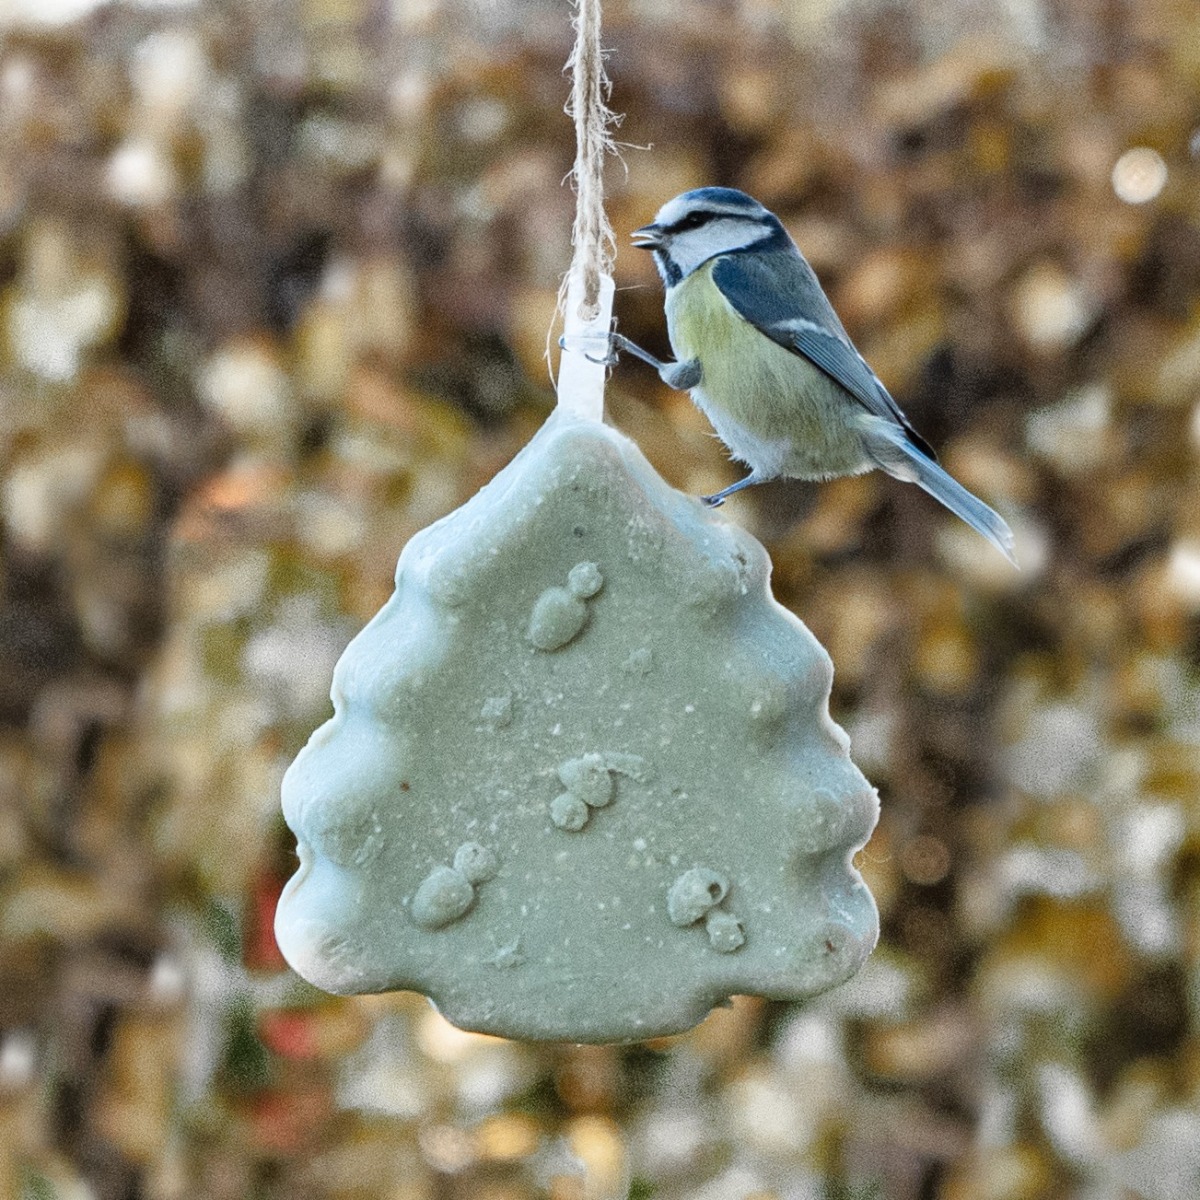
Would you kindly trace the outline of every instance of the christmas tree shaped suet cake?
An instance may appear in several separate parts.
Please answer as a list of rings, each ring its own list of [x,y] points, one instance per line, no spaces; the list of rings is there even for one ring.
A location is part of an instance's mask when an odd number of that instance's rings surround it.
[[[276,937],[292,966],[311,983],[338,994],[416,988],[460,1027],[514,1037],[584,1041],[632,1040],[684,1030],[733,993],[800,999],[836,985],[857,970],[878,938],[874,901],[849,861],[877,821],[877,795],[849,760],[847,739],[828,717],[831,660],[803,625],[771,598],[767,554],[752,537],[662,481],[632,442],[612,428],[559,409],[515,460],[466,505],[413,538],[399,558],[394,596],[347,648],[334,674],[334,717],[318,729],[286,775],[284,815],[298,838],[300,865],[279,902]]]

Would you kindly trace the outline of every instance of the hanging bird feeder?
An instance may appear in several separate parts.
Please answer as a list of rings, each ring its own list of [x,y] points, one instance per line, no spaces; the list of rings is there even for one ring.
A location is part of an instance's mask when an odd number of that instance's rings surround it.
[[[401,554],[393,597],[348,647],[333,674],[334,717],[314,733],[283,782],[283,813],[297,838],[300,865],[278,903],[276,939],[296,972],[336,994],[418,989],[459,1027],[512,1037],[590,1042],[632,1040],[682,1031],[734,993],[795,1000],[831,988],[856,972],[878,939],[876,906],[850,861],[878,819],[877,795],[850,761],[846,736],[830,720],[831,659],[804,626],[770,596],[768,556],[751,536],[663,482],[630,439],[602,422],[605,367],[583,349],[607,345],[612,301],[600,183],[606,121],[597,0],[583,0],[574,65],[579,204],[556,411],[514,461],[466,505],[414,537]]]

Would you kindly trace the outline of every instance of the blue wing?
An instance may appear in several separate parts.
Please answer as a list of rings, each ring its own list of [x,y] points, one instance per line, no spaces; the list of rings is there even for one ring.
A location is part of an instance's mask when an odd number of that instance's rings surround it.
[[[791,244],[769,254],[733,253],[717,259],[712,271],[713,282],[739,315],[780,346],[807,359],[862,404],[869,413],[900,426],[917,449],[936,462],[936,453],[913,428],[890,394],[853,345],[807,261]]]

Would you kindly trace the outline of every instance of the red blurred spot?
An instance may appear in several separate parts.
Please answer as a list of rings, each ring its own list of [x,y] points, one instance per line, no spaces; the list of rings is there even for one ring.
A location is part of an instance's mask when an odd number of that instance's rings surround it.
[[[259,1020],[259,1035],[262,1042],[274,1053],[289,1059],[311,1059],[318,1056],[319,1049],[315,1018],[312,1012],[305,1010],[279,1010],[263,1013]]]
[[[274,922],[275,912],[284,884],[284,880],[265,870],[259,872],[253,884],[247,914],[247,926],[244,932],[244,963],[249,970],[274,971],[285,969],[288,965],[277,945],[274,934]]]

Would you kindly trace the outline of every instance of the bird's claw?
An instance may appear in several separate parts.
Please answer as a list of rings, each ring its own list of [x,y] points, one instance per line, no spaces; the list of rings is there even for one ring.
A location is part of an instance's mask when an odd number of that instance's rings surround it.
[[[699,497],[702,502],[706,507],[713,508],[720,508],[725,502],[725,497],[718,494],[708,495]]]
[[[583,339],[572,339],[576,342],[575,346],[569,345],[566,335],[560,335],[558,342],[559,348],[568,352],[578,349],[586,360],[595,364],[607,367],[614,366],[618,361],[618,355],[614,347],[613,334],[606,339],[607,349],[603,357],[596,357],[577,344]],[[588,336],[587,341],[595,341],[600,339]]]

